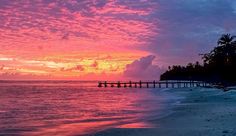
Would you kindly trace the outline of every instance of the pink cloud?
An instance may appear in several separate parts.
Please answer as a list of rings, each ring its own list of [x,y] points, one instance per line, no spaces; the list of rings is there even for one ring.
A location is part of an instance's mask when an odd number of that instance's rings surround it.
[[[132,63],[127,65],[125,71],[124,70],[124,75],[125,77],[143,79],[150,79],[148,80],[155,79],[153,80],[158,79],[160,75],[163,71],[164,70],[157,65],[152,64],[152,63],[155,58],[156,57],[152,55],[148,55],[150,56],[143,57],[138,60],[133,61]]]
[[[5,49],[16,50],[19,52],[24,51],[32,51],[36,52],[39,50],[43,50],[49,52],[57,51],[62,52],[66,50],[70,51],[75,50],[93,50],[128,49],[126,48],[145,44],[147,42],[141,37],[146,38],[156,34],[152,31],[155,26],[151,23],[141,19],[126,17],[124,20],[123,14],[130,15],[137,15],[148,16],[150,13],[150,7],[142,9],[134,9],[112,1],[107,1],[104,6],[98,6],[100,1],[86,2],[78,2],[74,1],[64,2],[60,2],[56,1],[52,3],[48,3],[41,1],[31,1],[25,2],[13,2],[1,9],[0,7],[0,12],[4,19],[0,28],[0,35],[1,43],[0,47],[4,47]],[[34,8],[31,8],[32,3],[34,3]]]
[[[56,0],[52,2],[37,0],[33,1],[10,1],[0,6],[0,42],[0,55],[3,55],[0,65],[6,66],[0,70],[9,74],[12,70],[19,75],[43,73],[43,75],[72,76],[79,74],[98,73],[106,70],[108,74],[113,73],[122,73],[125,65],[131,61],[147,53],[146,51],[140,51],[140,46],[148,44],[148,38],[156,34],[154,24],[145,20],[152,11],[154,7],[138,8],[134,8],[121,2],[109,0],[103,2],[98,0],[86,1],[60,1]],[[0,78],[3,78],[4,76],[0,74]],[[127,54],[132,52],[132,55]]]

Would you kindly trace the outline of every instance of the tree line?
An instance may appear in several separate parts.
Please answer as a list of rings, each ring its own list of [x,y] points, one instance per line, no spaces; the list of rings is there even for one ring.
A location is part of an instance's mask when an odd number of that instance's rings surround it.
[[[161,75],[160,78],[162,80],[198,80],[210,82],[224,84],[222,85],[227,85],[236,84],[236,36],[232,36],[231,34],[224,34],[218,39],[217,44],[218,45],[208,53],[204,54],[200,54],[203,56],[202,57],[203,64],[198,63],[200,62],[190,63],[186,66],[175,65],[173,66],[169,66],[168,70]]]

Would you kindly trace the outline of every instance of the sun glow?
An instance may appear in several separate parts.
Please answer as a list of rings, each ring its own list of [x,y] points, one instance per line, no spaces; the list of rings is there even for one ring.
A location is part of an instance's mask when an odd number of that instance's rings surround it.
[[[55,78],[53,77],[62,78],[73,78],[75,79],[89,76],[90,77],[102,75],[121,75],[124,70],[126,65],[131,63],[135,59],[139,58],[147,54],[144,52],[135,52],[131,53],[125,52],[82,52],[78,53],[63,54],[61,53],[44,55],[32,58],[33,59],[28,58],[16,57],[14,59],[1,55],[0,61],[1,65],[1,72],[6,78],[13,75],[34,76],[41,76]]]

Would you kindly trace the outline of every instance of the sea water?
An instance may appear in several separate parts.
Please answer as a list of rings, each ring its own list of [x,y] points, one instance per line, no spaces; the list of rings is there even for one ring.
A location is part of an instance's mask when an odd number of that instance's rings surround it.
[[[165,106],[164,102],[165,100],[164,95],[161,95],[160,89],[134,88],[113,88],[109,87],[105,88],[97,88],[97,81],[54,81],[50,80],[48,81],[0,81],[0,135],[69,135],[82,135],[91,134],[111,128],[128,128],[157,127],[153,124],[149,124],[149,120],[154,118],[160,116]]]

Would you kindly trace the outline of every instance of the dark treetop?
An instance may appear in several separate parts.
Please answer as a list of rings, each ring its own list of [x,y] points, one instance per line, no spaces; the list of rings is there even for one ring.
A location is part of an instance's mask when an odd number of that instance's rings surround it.
[[[183,66],[177,65],[170,67],[169,65],[169,69],[161,75],[160,79],[163,80],[199,80],[217,83],[220,83],[224,85],[229,85],[236,84],[236,37],[229,34],[223,34],[219,39],[217,43],[218,45],[212,50],[208,53],[204,54],[200,54],[202,55],[203,65],[200,65],[199,62],[194,63],[190,63],[186,66]]]

